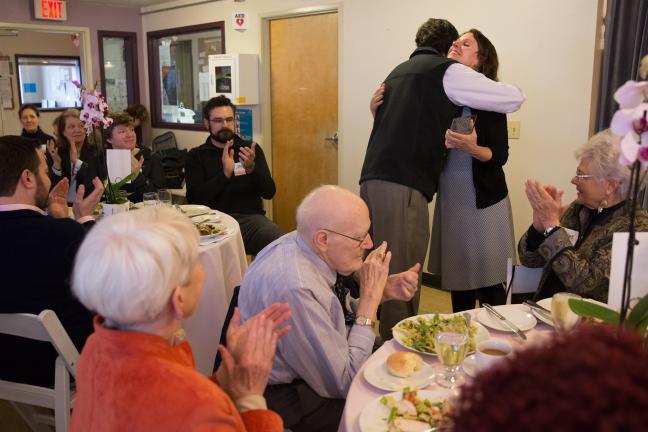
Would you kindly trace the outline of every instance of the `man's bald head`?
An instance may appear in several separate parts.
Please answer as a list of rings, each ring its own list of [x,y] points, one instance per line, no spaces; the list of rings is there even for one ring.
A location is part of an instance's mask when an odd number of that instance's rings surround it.
[[[325,228],[336,230],[342,230],[352,222],[364,218],[368,219],[368,208],[362,199],[355,194],[341,187],[332,185],[323,185],[310,192],[304,199],[297,209],[297,230],[303,240],[309,241],[318,229]]]

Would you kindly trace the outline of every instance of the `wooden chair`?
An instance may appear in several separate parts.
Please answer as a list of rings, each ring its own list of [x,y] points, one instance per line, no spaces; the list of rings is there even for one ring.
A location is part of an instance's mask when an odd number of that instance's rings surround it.
[[[38,423],[54,425],[57,432],[66,432],[69,426],[70,414],[73,403],[74,393],[70,386],[70,376],[75,377],[76,365],[79,355],[78,351],[53,310],[44,310],[38,315],[24,313],[0,314],[0,333],[41,341],[50,342],[58,353],[55,363],[55,383],[54,388],[38,386],[0,380],[0,399],[9,400],[34,431],[43,430],[43,425]],[[54,417],[37,412],[32,406],[46,407],[54,410]],[[11,352],[3,352],[3,355],[11,355]],[[34,359],[34,364],[38,364],[38,359]]]
[[[513,265],[513,259],[509,257],[507,264],[507,283],[506,287],[507,295],[506,303],[510,304],[513,295],[529,294],[527,297],[532,297],[530,294],[535,293],[539,285],[543,271],[542,267],[536,268],[532,268],[521,265]]]

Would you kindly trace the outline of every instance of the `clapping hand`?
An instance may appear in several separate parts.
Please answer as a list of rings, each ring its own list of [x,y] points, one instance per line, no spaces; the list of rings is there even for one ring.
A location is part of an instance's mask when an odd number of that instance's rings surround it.
[[[254,170],[255,166],[255,148],[257,144],[256,142],[253,142],[251,147],[247,147],[243,146],[239,148],[239,159],[243,165],[247,174],[249,174]]]
[[[61,170],[62,160],[60,156],[55,142],[53,139],[49,139],[46,144],[46,148],[48,153],[52,159],[53,163],[53,168],[57,170]]]
[[[366,298],[373,301],[378,300],[378,302],[382,299],[383,293],[387,280],[389,269],[389,264],[392,256],[391,252],[386,252],[387,246],[387,242],[383,242],[380,246],[370,253],[369,253],[357,274],[359,278],[360,292],[360,299]]]
[[[563,211],[562,200],[563,191],[558,189],[553,186],[542,186],[537,180],[528,179],[525,183],[525,191],[528,199],[533,211],[533,225],[536,231],[542,232],[547,228],[553,226],[558,226],[560,223],[560,217]]]
[[[233,140],[229,140],[225,145],[223,149],[222,159],[223,173],[227,178],[231,178],[234,171],[235,162],[234,161],[234,151],[232,148],[233,144]]]
[[[52,188],[49,194],[48,207],[48,214],[55,218],[66,218],[68,214],[67,197],[69,189],[69,183],[68,179],[64,177]]]
[[[85,185],[80,185],[77,189],[73,205],[73,211],[74,215],[77,220],[85,216],[90,216],[92,215],[104,192],[104,186],[97,176],[92,181],[94,189],[87,197],[84,197],[85,193]]]
[[[405,271],[394,275],[390,275],[387,279],[387,282],[384,289],[382,301],[393,300],[409,301],[414,295],[418,288],[419,272],[421,268],[420,262]]]
[[[270,315],[277,317],[285,317],[284,321],[290,316],[285,314],[286,305],[279,305],[271,314],[261,313],[246,322],[243,327],[245,331],[245,337],[239,340],[237,346],[229,349],[220,344],[218,348],[223,360],[222,365],[218,372],[219,382],[223,388],[230,396],[235,401],[245,396],[252,395],[262,395],[265,389],[271,369],[278,339],[291,329],[286,327],[278,331],[276,321],[272,319]],[[240,313],[236,310],[232,322],[240,320]],[[228,329],[228,344],[237,345],[229,340],[230,332]]]

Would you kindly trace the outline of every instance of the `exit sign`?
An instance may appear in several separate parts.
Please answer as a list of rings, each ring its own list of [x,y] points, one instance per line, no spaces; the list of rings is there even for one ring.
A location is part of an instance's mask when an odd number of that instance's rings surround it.
[[[66,1],[62,0],[34,0],[35,19],[48,20],[65,21],[67,20]]]

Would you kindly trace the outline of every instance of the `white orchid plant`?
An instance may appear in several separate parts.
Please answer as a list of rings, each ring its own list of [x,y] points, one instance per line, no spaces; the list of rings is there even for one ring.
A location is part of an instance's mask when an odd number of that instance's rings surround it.
[[[638,159],[644,167],[648,166],[648,81],[634,81],[630,80],[623,85],[615,92],[614,98],[619,104],[620,109],[613,116],[610,128],[613,133],[621,137],[621,152],[620,161],[623,165],[632,166]]]

